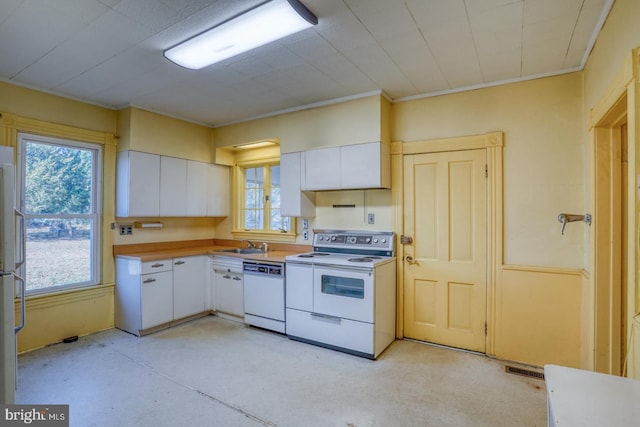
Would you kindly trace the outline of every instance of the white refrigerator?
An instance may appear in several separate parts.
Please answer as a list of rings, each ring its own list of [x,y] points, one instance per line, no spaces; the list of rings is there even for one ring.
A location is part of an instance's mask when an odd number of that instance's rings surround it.
[[[24,300],[25,284],[23,279],[17,275],[17,271],[24,262],[24,219],[15,206],[15,189],[16,175],[13,163],[13,149],[9,147],[0,147],[0,291],[0,313],[1,317],[0,338],[0,368],[2,372],[2,384],[0,384],[0,404],[15,404],[15,395],[17,368],[16,335],[24,325]],[[17,326],[15,319],[15,299],[17,295],[20,299],[20,320]],[[16,232],[16,227],[18,223],[22,224]]]

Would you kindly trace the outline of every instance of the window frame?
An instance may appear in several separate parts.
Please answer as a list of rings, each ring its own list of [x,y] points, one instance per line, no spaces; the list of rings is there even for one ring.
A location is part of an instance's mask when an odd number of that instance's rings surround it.
[[[274,157],[245,160],[239,162],[234,165],[233,184],[234,194],[233,213],[234,222],[232,233],[233,237],[237,239],[249,239],[264,240],[280,242],[294,242],[296,239],[296,217],[290,217],[290,229],[285,233],[273,230],[252,230],[244,229],[245,176],[244,171],[247,168],[253,168],[280,165],[280,157]],[[265,222],[267,217],[268,205],[265,205]],[[269,180],[269,189],[271,188]]]
[[[90,280],[81,282],[50,286],[45,288],[26,290],[26,296],[56,293],[69,290],[95,286],[101,284],[102,270],[102,218],[104,151],[103,145],[95,142],[89,142],[60,137],[47,136],[25,132],[17,132],[17,151],[18,173],[16,189],[17,201],[20,209],[23,213],[25,224],[29,219],[46,218],[66,219],[75,218],[89,219],[92,224],[90,236],[91,255],[90,260]],[[81,149],[92,151],[92,177],[91,208],[88,214],[33,214],[25,212],[26,158],[26,145],[29,141],[47,145]],[[25,277],[27,262],[21,268],[21,274]]]

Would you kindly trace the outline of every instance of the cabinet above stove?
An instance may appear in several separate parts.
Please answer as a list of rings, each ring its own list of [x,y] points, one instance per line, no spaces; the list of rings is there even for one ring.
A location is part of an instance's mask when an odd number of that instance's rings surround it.
[[[323,148],[302,152],[301,159],[301,190],[306,191],[370,189],[390,188],[390,148],[388,144],[380,142],[369,143]]]

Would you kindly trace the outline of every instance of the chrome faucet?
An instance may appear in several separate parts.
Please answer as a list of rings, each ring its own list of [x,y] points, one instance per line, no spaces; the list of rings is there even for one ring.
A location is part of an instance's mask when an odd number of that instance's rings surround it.
[[[258,247],[258,246],[249,240],[242,240],[242,241],[247,243],[247,247],[250,248],[257,249]]]

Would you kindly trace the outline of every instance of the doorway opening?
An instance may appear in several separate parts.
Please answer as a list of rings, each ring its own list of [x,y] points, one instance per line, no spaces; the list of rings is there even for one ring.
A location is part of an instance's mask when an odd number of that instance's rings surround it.
[[[627,333],[628,269],[629,245],[628,212],[629,207],[628,148],[627,97],[625,93],[593,128],[594,154],[594,263],[594,367],[596,371],[616,375],[624,375],[627,344]]]

